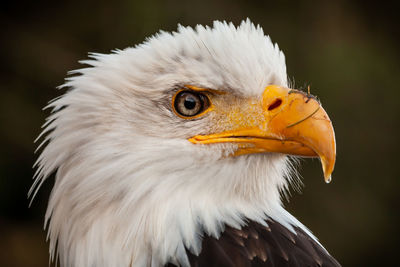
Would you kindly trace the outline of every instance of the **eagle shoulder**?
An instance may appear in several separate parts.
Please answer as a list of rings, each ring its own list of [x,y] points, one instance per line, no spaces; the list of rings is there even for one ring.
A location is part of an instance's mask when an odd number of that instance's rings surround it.
[[[228,226],[218,239],[208,236],[203,237],[201,253],[197,256],[188,251],[187,252],[190,263],[192,267],[212,266],[225,267],[247,267],[264,266],[262,267],[283,266],[341,266],[323,247],[300,228],[294,227],[296,233],[291,232],[285,227],[277,222],[272,220],[267,221],[268,227],[253,221],[249,221],[246,226],[239,230]]]

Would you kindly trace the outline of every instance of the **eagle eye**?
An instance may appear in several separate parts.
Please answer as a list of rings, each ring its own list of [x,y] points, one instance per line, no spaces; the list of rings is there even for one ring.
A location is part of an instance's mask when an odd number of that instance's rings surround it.
[[[202,93],[190,91],[179,91],[175,96],[173,100],[173,106],[176,113],[181,116],[186,117],[193,117],[201,113],[208,108],[209,104],[208,97]]]

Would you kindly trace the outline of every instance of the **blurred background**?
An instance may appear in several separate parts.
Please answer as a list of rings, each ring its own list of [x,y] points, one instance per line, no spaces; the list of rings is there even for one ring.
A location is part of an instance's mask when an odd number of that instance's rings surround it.
[[[165,0],[129,1],[24,1],[3,2],[0,15],[1,34],[0,51],[0,143],[2,150],[0,162],[0,266],[48,266],[48,246],[43,228],[43,219],[53,179],[47,181],[29,209],[27,193],[32,181],[35,146],[34,142],[49,111],[41,111],[49,100],[64,93],[54,88],[63,83],[68,71],[83,67],[77,61],[86,58],[88,52],[109,53],[112,49],[133,46],[159,30],[174,31],[178,23],[185,25],[210,24],[216,19],[232,21],[236,24],[248,17],[255,23],[260,24],[285,53],[289,76],[300,86],[310,84],[312,93],[318,95],[334,123],[337,136],[337,162],[332,184],[327,185],[323,182],[320,164],[317,160],[303,160],[300,171],[304,179],[305,187],[301,195],[293,190],[291,200],[285,204],[291,213],[311,229],[330,252],[345,266],[394,266],[398,264],[399,237],[399,174],[400,87],[400,62],[398,10],[394,5],[386,4],[382,1],[370,5],[368,1],[233,1],[229,0],[215,1],[208,0],[186,1]]]

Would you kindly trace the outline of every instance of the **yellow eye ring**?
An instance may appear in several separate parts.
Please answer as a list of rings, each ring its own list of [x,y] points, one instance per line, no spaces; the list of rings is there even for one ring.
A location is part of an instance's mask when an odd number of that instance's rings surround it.
[[[183,89],[175,93],[172,99],[172,107],[175,114],[181,118],[188,119],[192,119],[197,118],[203,115],[207,112],[211,110],[212,106],[208,96],[205,92]]]

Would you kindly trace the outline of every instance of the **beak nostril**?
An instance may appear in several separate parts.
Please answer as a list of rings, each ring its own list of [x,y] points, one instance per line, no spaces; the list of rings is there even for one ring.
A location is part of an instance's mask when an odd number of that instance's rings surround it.
[[[282,100],[279,98],[277,98],[273,103],[269,105],[268,110],[269,111],[270,111],[278,107],[282,104]]]

